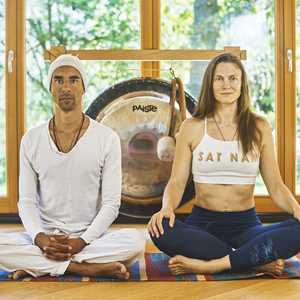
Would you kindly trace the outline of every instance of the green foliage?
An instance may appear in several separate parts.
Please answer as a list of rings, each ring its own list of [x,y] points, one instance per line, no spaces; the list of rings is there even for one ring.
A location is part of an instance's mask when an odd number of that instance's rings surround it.
[[[249,74],[249,80],[254,88],[252,90],[252,95],[253,105],[261,112],[267,115],[271,112],[274,113],[274,103],[275,99],[274,98],[275,92],[274,87],[275,89],[274,80],[275,82],[274,66],[273,61],[269,59],[267,52],[256,57],[257,63],[253,68],[253,72]]]
[[[27,26],[28,32],[26,41],[27,45],[27,74],[28,78],[27,111],[27,115],[28,127],[31,127],[48,119],[52,112],[52,107],[51,98],[47,90],[45,81],[48,67],[48,63],[45,63],[42,56],[44,51],[55,45],[63,45],[68,49],[109,49],[138,48],[139,42],[139,36],[138,11],[135,6],[137,0],[104,0],[100,1],[96,0],[85,1],[61,0],[49,0],[45,1],[30,1],[34,3],[29,8],[29,14],[27,20]],[[132,72],[123,67],[124,63],[118,64],[114,62],[107,63],[116,66],[115,73],[109,73],[112,79],[119,78],[128,78]],[[95,86],[95,82],[99,83],[99,78],[106,75],[106,70],[103,70],[91,78],[89,88]],[[91,102],[94,98],[89,98],[85,103]],[[88,69],[88,75],[93,73],[93,70]],[[108,65],[104,61],[102,65]]]
[[[219,17],[225,21],[229,18],[233,16],[236,16],[249,13],[256,13],[256,2],[258,1],[252,0],[220,0],[218,1],[217,1],[219,9]]]

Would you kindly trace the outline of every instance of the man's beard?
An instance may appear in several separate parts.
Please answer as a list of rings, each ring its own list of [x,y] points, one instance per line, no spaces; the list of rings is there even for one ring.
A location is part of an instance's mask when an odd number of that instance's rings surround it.
[[[75,106],[75,99],[73,96],[72,98],[64,99],[58,99],[58,105],[62,111],[66,112],[70,112],[70,111],[74,110]]]

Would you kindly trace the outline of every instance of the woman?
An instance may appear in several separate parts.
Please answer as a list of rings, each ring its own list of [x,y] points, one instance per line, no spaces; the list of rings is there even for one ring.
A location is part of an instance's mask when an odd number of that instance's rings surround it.
[[[254,268],[259,271],[279,276],[284,270],[284,260],[300,252],[300,206],[282,181],[275,155],[271,128],[266,119],[252,112],[250,108],[250,99],[246,74],[242,64],[237,57],[227,53],[214,58],[208,66],[204,76],[201,92],[193,117],[184,121],[177,136],[175,156],[171,176],[164,193],[162,209],[153,215],[148,225],[148,230],[155,245],[161,250],[172,257],[169,261],[169,268],[173,274],[196,273],[215,273],[227,270],[241,270]],[[271,197],[278,206],[293,216],[290,220],[267,226],[262,225],[255,212],[253,195],[256,176],[260,171]],[[175,219],[174,211],[178,206],[191,171],[192,171],[196,194],[192,212],[184,223]]]

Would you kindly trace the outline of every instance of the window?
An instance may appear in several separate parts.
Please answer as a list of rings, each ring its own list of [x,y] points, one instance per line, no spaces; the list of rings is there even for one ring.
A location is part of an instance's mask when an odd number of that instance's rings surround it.
[[[185,49],[219,50],[227,46],[237,46],[247,51],[247,59],[244,63],[250,81],[254,110],[268,118],[274,130],[274,137],[279,137],[277,144],[278,158],[284,181],[294,193],[300,194],[300,114],[299,77],[297,73],[295,85],[294,73],[288,72],[287,47],[295,51],[293,43],[294,25],[298,26],[300,7],[300,1],[270,0],[215,0],[211,1],[197,0],[175,0],[171,2],[167,0],[95,0],[88,1],[56,0],[39,1],[35,0],[0,0],[0,174],[0,212],[16,212],[18,160],[18,143],[26,126],[25,130],[46,121],[52,115],[52,107],[50,95],[46,88],[46,77],[49,64],[43,57],[44,51],[52,46],[65,45],[67,50],[98,49],[117,50],[119,55],[123,57],[120,50],[132,49],[139,50],[139,54],[149,59],[145,49],[153,49],[150,55],[152,61],[111,61],[85,61],[89,82],[87,93],[84,98],[84,110],[105,89],[121,80],[139,76],[159,76],[165,79],[171,78],[168,70],[171,65],[176,74],[183,79],[187,91],[195,97],[198,96],[202,76],[208,61],[171,61],[178,53],[167,54],[158,49],[180,50],[179,58],[186,54]],[[262,181],[258,180],[256,191],[256,202],[260,207],[260,211],[277,211],[267,195]],[[13,73],[5,77],[5,64],[6,50],[13,49],[18,64],[14,64]],[[156,62],[156,52],[166,60],[160,63]],[[300,45],[299,34],[297,30],[297,44]],[[25,43],[26,56],[24,60],[23,47]],[[26,24],[26,34],[24,38],[23,31]],[[26,95],[22,94],[26,86]],[[296,63],[300,66],[297,58]]]

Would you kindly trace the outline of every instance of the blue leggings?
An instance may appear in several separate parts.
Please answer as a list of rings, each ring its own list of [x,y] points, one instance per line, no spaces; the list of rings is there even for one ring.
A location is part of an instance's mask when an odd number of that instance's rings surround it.
[[[268,263],[280,258],[286,259],[300,252],[300,223],[294,218],[282,222],[264,226],[257,217],[256,212],[254,208],[240,212],[218,212],[205,209],[198,206],[194,206],[192,212],[184,222],[176,220],[173,228],[169,228],[169,220],[164,218],[163,222],[164,234],[158,238],[151,237],[155,245],[162,251],[170,256],[181,255],[191,258],[206,260],[210,260],[220,258],[229,255],[232,270],[241,270],[250,268]]]

